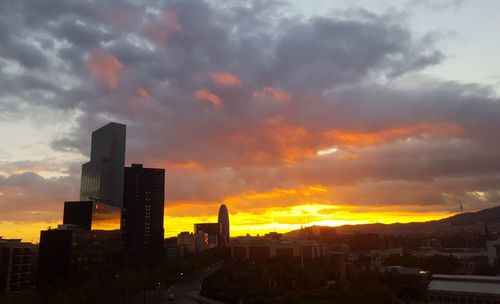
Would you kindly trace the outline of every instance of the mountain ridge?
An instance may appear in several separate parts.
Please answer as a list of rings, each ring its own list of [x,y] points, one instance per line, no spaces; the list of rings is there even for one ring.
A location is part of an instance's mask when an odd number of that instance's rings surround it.
[[[484,224],[500,223],[500,206],[484,209],[477,211],[460,213],[443,219],[423,222],[397,223],[385,224],[379,223],[352,225],[344,225],[335,227],[338,234],[367,233],[390,234],[432,233],[436,233],[436,230],[441,230],[445,227],[462,226]],[[302,230],[300,229],[287,232],[284,235],[292,238],[298,236]],[[310,226],[303,229],[314,229],[330,227],[333,226]]]

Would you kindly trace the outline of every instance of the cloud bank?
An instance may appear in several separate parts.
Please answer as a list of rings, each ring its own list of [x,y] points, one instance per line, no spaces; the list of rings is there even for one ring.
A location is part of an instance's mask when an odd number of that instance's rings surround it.
[[[173,211],[188,205],[204,206],[226,201],[233,215],[242,214],[249,218],[267,209],[319,204],[366,210],[376,208],[381,211],[402,208],[416,213],[452,212],[460,202],[470,210],[492,206],[499,201],[500,167],[500,101],[490,88],[474,84],[461,84],[439,79],[427,79],[421,72],[427,67],[440,64],[447,56],[438,49],[433,32],[418,36],[397,12],[377,14],[361,9],[355,9],[306,18],[295,13],[283,1],[215,1],[193,0],[143,1],[64,1],[18,0],[0,2],[0,119],[13,127],[18,119],[28,119],[40,124],[49,124],[60,117],[71,117],[71,123],[50,144],[54,151],[88,156],[91,131],[112,120],[128,124],[127,161],[167,168],[166,203]],[[71,163],[66,176],[49,178],[39,175],[40,166],[50,168],[51,163],[31,165],[28,159],[22,164],[4,158],[0,164],[0,203],[3,211],[1,221],[38,220],[42,211],[55,216],[63,200],[71,200],[78,191],[79,164]],[[207,209],[200,207],[198,216],[208,216]],[[304,195],[304,189],[324,189]],[[259,194],[271,195],[271,199],[262,199]]]

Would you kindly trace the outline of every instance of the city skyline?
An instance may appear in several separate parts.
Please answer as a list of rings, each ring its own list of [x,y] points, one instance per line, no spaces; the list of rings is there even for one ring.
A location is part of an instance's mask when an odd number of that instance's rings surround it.
[[[403,0],[369,4],[365,1],[319,1],[317,7],[300,1],[257,1],[240,3],[194,0],[151,4],[112,0],[101,3],[34,4],[29,1],[8,2],[0,4],[0,36],[5,38],[0,50],[0,173],[0,236],[38,242],[39,231],[61,223],[64,202],[79,198],[81,166],[90,159],[90,132],[114,120],[127,126],[125,167],[138,162],[147,167],[165,169],[165,238],[192,229],[194,223],[217,223],[217,210],[222,203],[229,209],[232,236],[290,231],[305,225],[330,225],[424,221],[442,218],[461,212],[494,207],[500,203],[500,140],[500,107],[498,63],[486,64],[500,48],[496,39],[488,39],[482,26],[500,26],[491,14],[500,5],[479,1],[422,1],[418,6]]]

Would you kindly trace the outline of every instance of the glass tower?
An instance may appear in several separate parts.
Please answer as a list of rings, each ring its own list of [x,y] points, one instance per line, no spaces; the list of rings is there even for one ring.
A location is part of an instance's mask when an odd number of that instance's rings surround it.
[[[125,153],[126,131],[126,125],[112,122],[93,132],[92,133],[90,161],[82,165],[82,170],[80,194],[80,200],[84,201],[89,200],[96,201],[118,207],[122,208]]]

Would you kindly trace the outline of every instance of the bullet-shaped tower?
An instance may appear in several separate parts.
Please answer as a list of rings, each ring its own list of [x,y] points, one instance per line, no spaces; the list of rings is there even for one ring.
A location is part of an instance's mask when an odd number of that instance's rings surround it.
[[[223,246],[228,246],[230,237],[230,232],[229,219],[228,210],[226,206],[227,205],[222,204],[219,209],[218,218],[218,223],[220,224],[221,228],[220,245]]]

